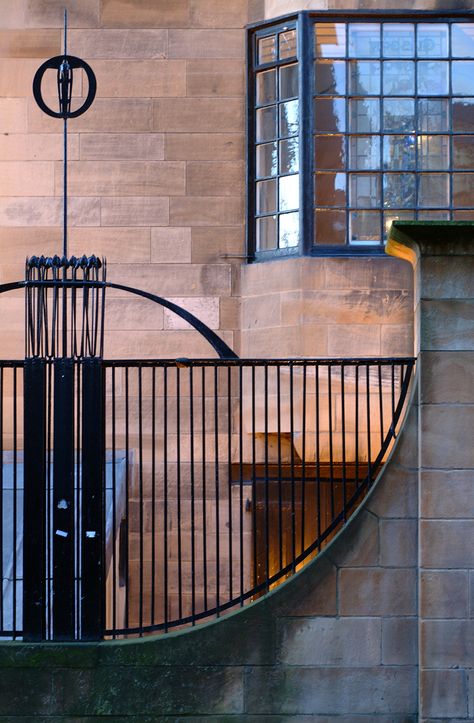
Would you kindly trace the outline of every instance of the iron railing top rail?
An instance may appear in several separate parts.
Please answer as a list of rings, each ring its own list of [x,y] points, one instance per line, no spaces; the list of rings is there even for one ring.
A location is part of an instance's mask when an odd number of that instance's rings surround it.
[[[330,358],[318,357],[316,358],[220,358],[211,359],[207,358],[141,359],[104,359],[103,364],[108,367],[123,367],[127,366],[136,367],[170,366],[188,367],[197,366],[201,367],[224,366],[246,367],[271,366],[306,366],[364,366],[371,365],[375,366],[408,365],[414,365],[417,360],[417,357],[374,357],[346,358]]]

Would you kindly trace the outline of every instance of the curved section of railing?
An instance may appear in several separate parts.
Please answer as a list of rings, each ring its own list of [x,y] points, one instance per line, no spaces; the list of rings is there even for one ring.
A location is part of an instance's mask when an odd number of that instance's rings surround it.
[[[222,614],[262,595],[295,572],[320,551],[348,519],[372,485],[394,441],[405,409],[415,359],[308,360],[200,360],[106,361],[106,444],[109,455],[125,460],[125,472],[120,482],[113,478],[112,516],[116,545],[108,551],[108,589],[106,636],[117,637],[171,630]]]

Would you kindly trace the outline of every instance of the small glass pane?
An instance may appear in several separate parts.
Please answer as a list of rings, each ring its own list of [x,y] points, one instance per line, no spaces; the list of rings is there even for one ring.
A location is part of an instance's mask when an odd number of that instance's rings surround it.
[[[449,170],[449,136],[434,135],[436,136],[418,136],[418,164],[420,169],[425,170]]]
[[[415,170],[416,166],[416,143],[414,135],[392,135],[383,137],[383,161],[384,169],[389,170]]]
[[[464,136],[453,136],[453,167],[459,169],[474,169],[474,135]]]
[[[279,180],[279,211],[293,210],[299,208],[299,174],[281,177]]]
[[[444,173],[438,174],[422,174],[419,176],[418,199],[418,205],[423,208],[443,208],[449,205],[449,174]]]
[[[380,95],[380,82],[381,76],[380,63],[376,61],[350,61],[350,93],[354,95]]]
[[[341,95],[345,94],[346,77],[345,61],[315,61],[315,93],[321,95]]]
[[[314,100],[314,122],[316,131],[336,133],[345,131],[345,100],[337,98],[334,99],[318,98]]]
[[[257,142],[271,140],[277,137],[276,107],[272,106],[257,110],[256,117],[256,138]]]
[[[452,57],[474,57],[474,23],[453,23],[451,27],[452,29]]]
[[[346,174],[342,173],[317,173],[315,177],[315,206],[322,206],[337,207],[346,205]]]
[[[445,61],[420,61],[418,64],[418,94],[431,95],[444,95],[448,94],[449,88],[449,63]]]
[[[447,210],[430,210],[426,211],[418,211],[418,220],[450,220],[450,212]]]
[[[290,213],[288,214],[282,214],[279,218],[279,248],[289,248],[298,246],[299,240],[299,213]]]
[[[451,65],[452,67],[452,90],[453,94],[466,95],[470,95],[474,94],[474,61],[453,61]]]
[[[276,99],[276,70],[272,69],[264,72],[257,73],[256,83],[257,91],[257,105],[263,105],[274,102]]]
[[[380,123],[380,111],[379,113],[380,101],[377,99],[359,99],[350,101],[350,131],[357,133],[369,133],[378,131]]]
[[[296,44],[296,29],[287,30],[279,34],[279,58],[282,59],[290,58],[296,56],[297,51]]]
[[[280,137],[298,135],[299,122],[298,113],[299,106],[298,99],[280,104],[279,108],[280,114]]]
[[[349,152],[350,168],[354,170],[376,170],[380,168],[380,140],[378,136],[352,136],[350,140]]]
[[[299,172],[299,144],[297,138],[289,138],[291,139],[284,140],[280,142],[280,173],[282,174]]]
[[[384,194],[384,207],[389,208],[412,208],[415,204],[415,175],[406,173],[402,174],[394,173],[384,174],[383,184]]]
[[[383,91],[385,95],[413,95],[415,86],[415,76],[414,74],[415,66],[414,62],[408,61],[385,61],[383,65]]]
[[[349,220],[350,226],[350,232],[349,236],[351,244],[367,244],[380,243],[381,228],[380,226],[381,216],[380,212],[359,210],[357,211],[351,211]]]
[[[452,98],[452,108],[453,130],[455,132],[473,132],[474,102],[474,98]]]
[[[258,214],[267,213],[276,211],[276,180],[267,180],[256,183],[256,205]]]
[[[345,141],[344,136],[314,136],[315,167],[318,169],[343,169],[345,166]]]
[[[315,23],[315,56],[320,57],[331,58],[344,57],[346,54],[346,27],[344,23]]]
[[[453,205],[459,207],[474,207],[474,175],[469,173],[453,173]]]
[[[277,171],[277,144],[275,142],[257,146],[256,151],[256,170],[257,178],[272,176],[276,175]]]
[[[277,247],[277,216],[270,216],[262,218],[256,220],[256,245],[258,251],[274,249]]]
[[[398,210],[392,210],[384,213],[384,240],[388,238],[391,226],[394,221],[408,221],[414,219],[414,211]]]
[[[277,57],[276,46],[276,35],[265,37],[258,40],[258,63],[263,64],[275,61]]]
[[[430,23],[426,24],[419,24],[417,30],[417,51],[418,57],[431,58],[439,58],[448,56],[448,25],[439,23]]]
[[[318,245],[338,245],[345,244],[346,238],[346,215],[345,211],[326,210],[317,210],[315,214],[315,243]]]
[[[353,174],[350,178],[350,205],[354,207],[363,208],[377,208],[380,204],[380,175],[376,174]]]
[[[456,220],[468,220],[470,221],[474,220],[474,210],[455,210],[453,213],[453,219]]]
[[[433,99],[423,98],[418,101],[419,132],[444,132],[449,131],[449,109],[448,100],[444,99]]]
[[[406,57],[410,58],[414,56],[415,39],[414,30],[414,25],[409,23],[385,23],[383,26],[383,53],[384,57],[394,57],[392,58]]]
[[[349,26],[349,56],[358,58],[371,57],[380,57],[380,25],[377,23],[351,23]]]
[[[385,131],[398,132],[415,132],[415,102],[411,99],[393,98],[391,99],[384,99],[383,104],[383,127]]]
[[[279,73],[279,96],[280,100],[284,100],[288,98],[297,97],[298,95],[298,64],[292,64],[292,65],[281,67]]]

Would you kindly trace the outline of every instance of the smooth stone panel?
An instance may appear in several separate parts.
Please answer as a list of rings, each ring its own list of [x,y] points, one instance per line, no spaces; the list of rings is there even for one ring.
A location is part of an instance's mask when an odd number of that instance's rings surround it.
[[[474,299],[459,299],[427,300],[421,300],[421,350],[433,351],[437,350],[442,351],[454,350],[459,351],[474,351]]]
[[[415,618],[408,618],[394,617],[382,619],[382,665],[417,665],[418,643],[418,620]]]
[[[206,133],[215,132],[231,133],[243,131],[244,121],[244,105],[241,100],[232,98],[228,99],[218,98],[171,98],[166,100],[158,99],[153,101],[153,130],[163,132],[202,132]]]
[[[213,225],[220,226],[221,224],[228,225],[243,223],[243,201],[241,197],[194,197],[170,197],[170,224],[178,226],[208,226]]]
[[[189,5],[188,0],[174,0],[170,2],[166,0],[103,0],[101,18],[103,27],[118,28],[155,28],[180,27],[187,26],[189,22]]]
[[[420,545],[421,565],[426,568],[442,569],[447,568],[474,568],[474,546],[471,542],[474,538],[474,519],[467,520],[422,520],[420,524]]]
[[[450,720],[455,716],[466,717],[468,710],[467,681],[466,672],[461,670],[426,670],[421,672],[421,703],[424,714],[439,717],[444,717]]]
[[[69,30],[68,36],[69,42],[77,56],[90,59],[101,58],[118,59],[122,58],[139,59],[155,59],[166,58],[168,46],[168,35],[167,30],[161,29],[124,29],[76,30]]]
[[[244,59],[244,43],[245,35],[242,30],[220,29],[217,33],[215,30],[199,29],[180,30],[170,29],[169,34],[169,58],[186,59],[201,59],[205,58],[218,59]]]
[[[423,468],[456,469],[474,469],[474,449],[472,431],[474,427],[474,405],[457,406],[453,405],[423,405],[421,409],[421,432],[422,436],[421,463]]]
[[[191,161],[195,160],[210,161],[226,160],[233,161],[242,159],[244,155],[244,142],[242,133],[168,133],[164,136],[165,150],[165,159],[170,160],[186,160]]]
[[[5,58],[32,58],[39,59],[58,55],[61,51],[61,31],[58,29],[2,29],[0,32],[0,57]],[[3,12],[4,8],[2,6],[2,24],[5,28]],[[19,3],[7,3],[13,5],[19,5]]]
[[[474,403],[474,351],[446,351],[444,352],[424,352],[422,357],[421,394],[421,400],[423,404],[458,403]]]
[[[98,163],[94,161],[73,161],[68,164],[68,185],[71,194],[82,196],[122,197],[127,196],[162,196],[185,195],[185,168],[183,162],[173,161],[113,161],[109,160]],[[56,194],[60,195],[62,191],[61,167],[58,162],[56,169]]]
[[[164,159],[164,135],[157,133],[129,133],[125,134],[103,133],[95,134],[91,133],[81,135],[80,142],[80,156],[81,160],[105,161],[110,160],[139,160],[148,161]]]
[[[152,225],[163,226],[167,226],[169,222],[169,199],[157,197],[144,197],[140,196],[136,197],[124,197],[120,198],[116,197],[104,198],[101,201],[101,223],[106,226],[123,226],[127,225],[136,226],[148,226]]]
[[[442,470],[421,471],[422,490],[421,501],[421,516],[425,518],[433,518],[446,519],[474,517],[474,470]]]
[[[472,299],[474,295],[474,256],[432,256],[423,258],[421,267],[422,279],[422,298],[427,299]]]
[[[469,667],[474,667],[474,620],[429,620],[422,622],[421,631],[421,652],[423,664],[425,668],[441,669]]]
[[[416,611],[416,575],[414,569],[349,568],[340,570],[340,615],[414,615]]]
[[[420,609],[423,618],[468,618],[469,584],[469,573],[465,570],[438,570],[428,571],[421,571],[420,584]]]

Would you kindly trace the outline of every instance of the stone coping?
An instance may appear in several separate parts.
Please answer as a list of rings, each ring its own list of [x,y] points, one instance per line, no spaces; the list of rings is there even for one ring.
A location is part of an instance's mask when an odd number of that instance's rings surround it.
[[[418,256],[461,256],[474,254],[474,221],[396,221],[392,224],[386,248],[386,254],[407,260],[415,267]]]

